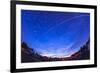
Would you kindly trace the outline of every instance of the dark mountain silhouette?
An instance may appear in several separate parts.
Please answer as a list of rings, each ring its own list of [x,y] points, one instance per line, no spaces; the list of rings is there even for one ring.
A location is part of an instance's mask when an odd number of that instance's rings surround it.
[[[79,51],[71,55],[72,59],[77,60],[81,60],[90,59],[90,40],[88,40],[85,45],[82,46]]]
[[[36,51],[31,48],[30,49],[24,41],[21,46],[22,47],[21,50],[21,61],[24,62],[38,62],[43,60],[41,55],[40,55],[36,52],[34,52]]]
[[[89,40],[85,43],[87,44],[85,44],[81,47],[79,51],[76,52],[69,57],[60,58],[56,57],[54,58],[40,55],[38,52],[36,52],[34,48],[30,48],[25,42],[22,42],[21,47],[21,61],[22,63],[31,62],[39,62],[52,61],[62,61],[75,60],[81,60],[90,59],[90,40]]]

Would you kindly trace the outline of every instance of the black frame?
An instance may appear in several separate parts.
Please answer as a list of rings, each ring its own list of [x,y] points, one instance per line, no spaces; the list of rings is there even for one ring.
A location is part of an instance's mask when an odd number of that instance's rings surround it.
[[[72,4],[68,4],[54,3],[39,2],[35,2],[31,1],[33,2],[29,1],[11,1],[11,31],[10,29],[11,33],[10,37],[11,45],[10,43],[11,49],[10,53],[11,51],[11,59],[10,64],[11,64],[10,68],[11,70],[9,71],[14,72],[24,72],[33,71],[37,71],[52,70],[67,69],[71,69],[84,68],[97,67],[97,6],[89,5],[82,5]],[[94,64],[86,65],[80,65],[70,66],[66,66],[52,67],[38,68],[32,68],[20,69],[16,69],[16,4],[32,5],[36,5],[49,6],[65,7],[70,7],[81,8],[85,8],[94,9],[94,25],[95,23],[94,28],[94,49],[95,47],[94,54]]]

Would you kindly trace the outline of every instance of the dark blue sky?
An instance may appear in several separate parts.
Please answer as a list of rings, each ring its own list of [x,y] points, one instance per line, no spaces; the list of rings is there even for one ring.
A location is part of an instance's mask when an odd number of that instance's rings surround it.
[[[90,33],[90,14],[88,13],[83,13],[67,12],[60,12],[46,11],[42,11],[26,10],[21,10],[21,37],[22,41],[26,42],[29,46],[29,47],[33,48],[42,55],[47,56],[58,57],[69,56],[73,53],[79,50],[80,47],[85,44],[88,39],[89,39]]]

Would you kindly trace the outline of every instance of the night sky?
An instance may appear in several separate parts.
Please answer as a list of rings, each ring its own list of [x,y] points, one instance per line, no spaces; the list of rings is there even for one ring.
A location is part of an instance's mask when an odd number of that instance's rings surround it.
[[[69,56],[79,50],[82,45],[84,45],[89,38],[90,36],[90,14],[88,13],[84,13],[68,12],[59,12],[47,11],[43,11],[27,10],[21,10],[21,40],[27,43],[27,44],[30,48],[34,48],[38,53],[44,56],[55,57],[65,57]]]

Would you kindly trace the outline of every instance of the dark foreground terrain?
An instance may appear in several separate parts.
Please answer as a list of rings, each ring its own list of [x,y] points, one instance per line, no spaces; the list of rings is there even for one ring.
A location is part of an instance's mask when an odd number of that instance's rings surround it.
[[[56,57],[54,58],[40,55],[38,52],[36,52],[34,48],[30,48],[25,42],[22,42],[21,47],[21,61],[22,63],[31,62],[39,62],[52,61],[62,61],[75,60],[83,60],[90,59],[90,41],[89,40],[85,43],[87,44],[84,44],[81,48],[80,46],[80,50],[76,52],[69,57],[60,58]]]

